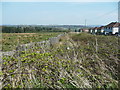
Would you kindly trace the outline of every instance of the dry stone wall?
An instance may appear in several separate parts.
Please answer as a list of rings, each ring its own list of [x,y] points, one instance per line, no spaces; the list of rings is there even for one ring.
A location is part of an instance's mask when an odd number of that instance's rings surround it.
[[[49,48],[53,45],[59,43],[60,38],[66,35],[66,33],[62,34],[61,34],[56,37],[50,38],[49,40],[38,42],[34,42],[26,44],[20,45],[16,47],[16,50],[6,52],[2,52],[2,56],[13,56],[15,54],[19,55],[18,52],[21,51],[27,51],[28,49],[32,49],[36,47]]]

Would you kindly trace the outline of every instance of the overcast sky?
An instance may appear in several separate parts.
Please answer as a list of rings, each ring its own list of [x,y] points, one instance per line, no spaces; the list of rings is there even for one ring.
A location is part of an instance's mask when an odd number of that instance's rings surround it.
[[[102,25],[107,24],[110,22],[114,21],[118,21],[118,5],[117,1],[119,0],[114,0],[116,2],[111,2],[113,0],[108,0],[106,1],[111,1],[109,2],[32,2],[34,0],[29,0],[30,2],[2,2],[2,5],[0,2],[0,7],[2,7],[2,24],[22,24],[73,24],[84,25],[85,23],[85,18],[87,21],[87,25]],[[65,1],[69,1],[68,0],[65,0]],[[14,0],[10,0],[13,1],[15,1]],[[72,1],[73,0],[69,0],[70,1]],[[74,0],[77,1],[79,0]],[[37,1],[39,0],[35,0]],[[15,0],[16,1],[18,0]]]

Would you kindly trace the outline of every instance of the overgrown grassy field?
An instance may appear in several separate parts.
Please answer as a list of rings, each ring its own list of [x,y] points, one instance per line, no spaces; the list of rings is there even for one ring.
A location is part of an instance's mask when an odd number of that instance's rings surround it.
[[[61,38],[59,43],[53,46],[49,49],[47,49],[40,47],[36,47],[33,49],[26,51],[22,51],[20,57],[3,57],[3,65],[1,74],[3,78],[3,87],[6,88],[53,88],[51,89],[62,88],[102,88],[107,89],[107,88],[111,89],[118,88],[118,82],[119,78],[118,73],[118,61],[119,63],[118,54],[118,37],[110,36],[100,36],[102,35],[97,36],[84,33],[79,33],[81,34],[69,34],[64,37]]]
[[[37,42],[49,39],[49,38],[57,36],[57,35],[61,33],[57,32],[58,33],[54,32],[42,32],[44,33],[40,32],[42,33],[2,33],[2,41],[1,39],[0,43],[2,43],[2,51],[9,51],[15,49],[16,46],[20,44],[24,44],[32,42]]]

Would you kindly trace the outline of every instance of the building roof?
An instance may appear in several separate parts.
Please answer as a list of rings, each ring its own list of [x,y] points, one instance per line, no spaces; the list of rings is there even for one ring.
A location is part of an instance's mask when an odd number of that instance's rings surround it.
[[[119,22],[111,22],[111,23],[105,26],[106,27],[113,27],[115,26],[113,25],[118,26],[114,24],[117,24]]]
[[[94,30],[99,28],[100,27],[96,27],[94,28],[92,29]]]
[[[120,25],[120,23],[116,23],[113,27],[119,27]]]
[[[104,29],[104,26],[100,26],[102,27],[98,27],[98,30]]]

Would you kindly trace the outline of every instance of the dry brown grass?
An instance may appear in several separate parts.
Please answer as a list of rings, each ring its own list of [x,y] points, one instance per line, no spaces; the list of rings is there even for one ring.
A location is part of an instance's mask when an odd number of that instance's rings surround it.
[[[117,57],[118,52],[117,51],[118,44],[117,42],[118,38],[109,36],[108,37],[104,36],[95,36],[87,34],[83,34],[77,35],[73,34],[75,35],[69,35],[62,38],[61,39],[61,45],[58,47],[52,47],[48,49],[40,47],[37,47],[33,49],[27,51],[23,51],[19,57],[4,57],[3,59],[3,63],[4,67],[2,68],[3,72],[1,73],[4,78],[3,79],[3,86],[7,88],[50,88],[54,89],[69,88],[96,88],[111,89],[118,88],[118,78],[117,74],[118,72],[117,68],[119,59]],[[96,38],[97,40],[97,45],[96,42]],[[96,46],[97,48],[97,53],[96,50]],[[113,45],[115,46],[110,46]]]

